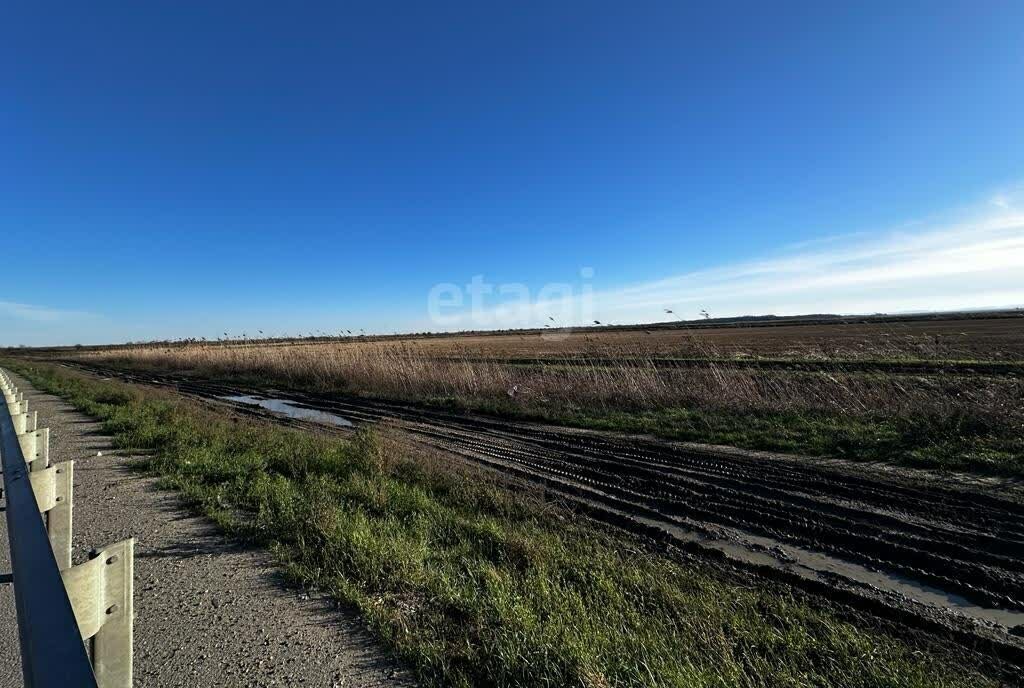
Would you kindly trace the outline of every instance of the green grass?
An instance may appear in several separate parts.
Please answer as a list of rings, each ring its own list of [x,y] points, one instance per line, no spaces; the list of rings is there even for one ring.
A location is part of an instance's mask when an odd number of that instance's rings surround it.
[[[53,366],[9,364],[40,389],[63,397],[80,410],[101,420],[119,448],[148,454],[141,464],[228,532],[272,549],[294,581],[325,588],[360,612],[372,630],[413,668],[424,684],[466,686],[975,686],[998,685],[950,657],[844,620],[822,603],[813,605],[786,588],[768,583],[739,585],[699,563],[686,563],[639,547],[636,542],[477,475],[441,469],[427,459],[397,455],[389,441],[364,432],[349,440],[243,419],[171,396],[118,383],[97,381]]]
[[[604,410],[564,407],[558,409],[520,406],[512,403],[479,402],[448,399],[426,400],[429,405],[456,411],[467,411],[588,429],[653,435],[665,439],[732,446],[741,448],[840,458],[856,461],[879,461],[915,468],[966,472],[992,476],[1024,477],[1024,432],[1007,433],[1005,428],[992,426],[969,416],[932,418],[925,414],[910,418],[901,416],[840,414],[808,411],[798,412],[721,409],[701,407],[672,407],[653,410]]]
[[[483,413],[504,418],[537,421],[586,429],[648,434],[665,439],[724,445],[748,449],[783,452],[806,456],[889,463],[919,469],[965,472],[988,476],[1024,478],[1024,434],[1020,427],[1019,413],[986,413],[968,405],[955,412],[922,408],[913,413],[848,413],[811,409],[775,410],[698,404],[650,409],[617,408],[565,402],[551,403],[488,397],[437,398],[408,395],[403,401],[459,412]],[[243,372],[202,377],[257,388],[268,385],[268,379]],[[298,385],[316,391],[330,391],[389,399],[371,390],[318,388],[313,384]],[[168,372],[157,367],[118,365],[124,368]],[[970,376],[961,379],[965,388],[973,385]],[[1000,402],[1020,409],[1016,399]],[[273,380],[274,384],[289,386],[288,380]]]
[[[941,375],[943,384],[922,393],[911,376],[906,379],[907,389],[916,391],[903,406],[887,403],[887,394],[895,394],[903,379],[882,373],[855,374],[856,381],[877,383],[872,399],[838,397],[830,408],[807,398],[807,403],[771,404],[770,394],[751,404],[711,397],[655,407],[636,403],[627,393],[619,399],[548,398],[541,394],[509,399],[504,389],[490,389],[439,398],[413,384],[401,389],[347,382],[343,378],[319,377],[275,369],[239,367],[231,372],[204,364],[189,370],[127,359],[106,362],[124,370],[180,373],[258,388],[270,384],[313,391],[351,394],[416,403],[455,411],[485,413],[511,419],[534,420],[580,428],[650,434],[662,438],[859,461],[885,462],[912,468],[973,473],[979,475],[1024,478],[1024,436],[1020,403],[1021,387],[1002,379],[998,385],[981,375]],[[834,389],[831,376],[818,373],[791,372],[780,384],[797,381],[810,398],[816,388]],[[534,368],[550,373],[563,367],[555,363]],[[993,365],[1024,366],[1015,361]],[[842,367],[843,361],[823,361]],[[881,382],[898,383],[895,389]],[[892,362],[888,359],[864,363]]]

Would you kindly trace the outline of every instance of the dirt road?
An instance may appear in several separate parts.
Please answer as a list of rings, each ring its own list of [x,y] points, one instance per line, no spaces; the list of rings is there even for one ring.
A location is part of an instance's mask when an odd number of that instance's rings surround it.
[[[96,373],[175,389],[180,392],[292,423],[317,423],[343,427],[387,421],[420,441],[504,473],[544,484],[550,492],[564,496],[596,517],[747,570],[788,582],[907,626],[945,634],[970,647],[982,647],[1017,665],[1024,661],[1024,488],[1006,481],[966,476],[942,476],[890,467],[726,449],[450,414],[397,403],[303,393],[248,389],[171,375],[131,374],[105,369]]]

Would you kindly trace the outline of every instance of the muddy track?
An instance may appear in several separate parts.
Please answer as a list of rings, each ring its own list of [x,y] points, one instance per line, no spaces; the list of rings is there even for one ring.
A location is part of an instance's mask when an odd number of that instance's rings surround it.
[[[290,391],[273,396],[348,419],[356,424],[391,421],[425,442],[521,478],[543,482],[549,490],[571,497],[614,521],[685,544],[692,550],[718,554],[812,589],[824,586],[840,597],[863,600],[862,608],[897,610],[887,615],[922,628],[943,627],[967,646],[983,647],[1018,666],[1024,663],[1024,644],[1006,631],[1024,622],[1024,505],[977,488],[958,489],[844,471],[810,460],[695,449],[670,443],[451,414],[398,403]],[[170,387],[189,395],[210,399],[254,393],[239,387],[172,375],[127,372],[91,367],[92,372],[129,381]]]
[[[540,368],[561,366],[607,368],[629,367],[667,369],[691,369],[714,368],[744,370],[820,373],[847,373],[921,376],[947,375],[1020,378],[1024,376],[1024,364],[1016,362],[981,361],[934,361],[920,360],[904,361],[850,360],[845,361],[768,359],[648,357],[644,358],[579,356],[519,357],[478,357],[474,358],[438,356],[433,360],[450,363],[470,363],[508,365]]]

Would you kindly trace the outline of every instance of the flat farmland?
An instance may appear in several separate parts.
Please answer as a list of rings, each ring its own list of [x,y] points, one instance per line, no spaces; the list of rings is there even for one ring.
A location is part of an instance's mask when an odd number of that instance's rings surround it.
[[[549,329],[531,332],[400,339],[435,354],[470,353],[484,357],[501,358],[561,357],[582,355],[625,356],[636,355],[689,358],[715,356],[799,360],[935,360],[1024,361],[1024,317],[1009,315],[998,318],[968,318],[868,321],[815,322],[784,324],[769,321],[746,325],[741,322],[710,326],[693,323],[683,327],[663,326],[569,330]]]
[[[1013,476],[1024,472],[1021,445],[1024,319],[1011,311],[996,317],[967,316],[895,320],[693,325],[456,335],[292,340],[184,341],[36,353],[45,356],[127,370],[171,371],[193,377],[251,381],[318,393],[338,393],[587,428],[649,434],[663,438],[783,452]]]
[[[674,557],[708,566],[744,586],[778,585],[839,609],[859,627],[886,627],[901,638],[924,638],[1004,677],[1015,677],[1024,663],[1024,438],[1024,378],[1019,374],[1024,318],[991,316],[880,322],[785,323],[362,338],[162,342],[109,347],[14,352],[27,374],[43,362],[37,379],[59,391],[69,375],[87,390],[96,384],[159,389],[246,418],[282,427],[343,437],[375,432],[411,462],[454,477],[473,469],[472,483],[497,480],[500,494],[541,493],[543,503],[524,508],[530,519],[562,507]],[[209,494],[214,515],[243,477],[231,466],[200,457],[171,468],[191,495]],[[85,407],[133,397],[117,388],[96,387]],[[521,557],[534,546],[518,539],[508,552],[487,544],[486,557]],[[374,496],[370,509],[392,524],[392,510],[405,508]],[[281,478],[268,466],[245,472],[266,498],[266,474]],[[297,479],[310,469],[288,467],[281,475]],[[407,474],[408,467],[384,470],[390,481]],[[395,585],[404,591],[410,583],[397,574]],[[338,563],[318,560],[316,570]]]

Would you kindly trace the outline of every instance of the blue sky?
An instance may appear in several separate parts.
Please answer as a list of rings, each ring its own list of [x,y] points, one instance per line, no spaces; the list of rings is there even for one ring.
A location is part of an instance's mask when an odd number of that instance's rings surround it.
[[[565,325],[592,317],[614,322],[753,313],[888,311],[1024,305],[1024,203],[1024,5],[1018,2],[824,3],[472,2],[270,3],[200,2],[7,3],[0,11],[0,225],[6,274],[0,285],[0,344],[84,343],[247,332],[392,331],[537,324],[556,314]],[[471,309],[469,292],[431,303],[439,285],[464,286],[477,276],[494,289]]]

